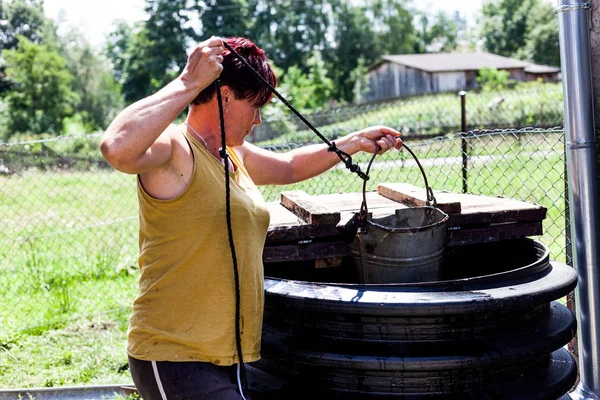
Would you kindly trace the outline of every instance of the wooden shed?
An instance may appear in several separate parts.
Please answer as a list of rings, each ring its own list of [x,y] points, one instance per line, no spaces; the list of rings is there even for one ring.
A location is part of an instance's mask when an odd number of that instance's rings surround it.
[[[546,81],[555,81],[560,79],[560,69],[555,67],[537,65],[524,61],[484,52],[472,53],[441,53],[390,55],[383,56],[380,61],[370,67],[367,73],[369,90],[365,97],[365,101],[375,101],[431,93],[466,90],[474,89],[477,85],[478,71],[482,68],[492,68],[509,71],[511,79],[518,81],[536,80],[539,76]]]

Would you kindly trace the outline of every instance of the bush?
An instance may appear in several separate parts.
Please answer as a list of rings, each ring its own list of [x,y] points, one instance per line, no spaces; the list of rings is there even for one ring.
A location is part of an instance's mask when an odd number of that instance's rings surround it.
[[[481,68],[478,72],[477,80],[483,92],[484,91],[492,91],[503,90],[509,87],[514,85],[516,82],[513,80],[509,79],[509,72],[505,70],[498,70],[494,68]]]

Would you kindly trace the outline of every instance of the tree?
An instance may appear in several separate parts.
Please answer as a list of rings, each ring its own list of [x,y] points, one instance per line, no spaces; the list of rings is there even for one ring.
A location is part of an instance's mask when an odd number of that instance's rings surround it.
[[[43,11],[43,0],[14,0],[8,3],[4,1],[0,0],[0,51],[5,50],[13,49],[17,47],[17,37],[20,35],[26,38],[33,43],[41,43],[44,37],[44,32],[47,21],[44,16]],[[4,77],[5,73],[5,66],[0,64],[0,96],[9,89],[8,83]]]
[[[511,57],[521,48],[525,46],[527,31],[527,22],[535,0],[488,0],[483,4],[482,11],[482,36],[485,40],[484,45],[487,50],[493,53]]]
[[[409,6],[410,1],[400,0],[374,0],[372,10],[373,19],[371,24],[375,28],[376,38],[376,45],[379,54],[411,54],[419,51],[419,40],[417,32],[413,23],[415,12]]]
[[[315,50],[307,61],[307,64],[309,68],[308,78],[313,87],[309,103],[310,107],[313,108],[321,107],[332,99],[333,85],[333,80],[329,78],[327,68],[320,51]]]
[[[364,58],[360,56],[357,66],[350,72],[348,82],[349,83],[353,82],[353,97],[352,99],[354,103],[360,103],[369,90],[368,84],[368,79],[366,73],[368,69]]]
[[[351,77],[351,72],[357,68],[360,58],[365,64],[369,65],[376,61],[379,54],[375,44],[375,33],[371,27],[371,23],[367,15],[367,9],[362,6],[354,6],[348,2],[342,2],[334,9],[334,39],[335,47],[325,55],[334,81],[334,97],[340,100],[350,101],[354,98],[353,89],[357,78],[356,74]]]
[[[304,72],[308,71],[307,61],[313,50],[327,51],[331,46],[326,37],[332,22],[331,2],[326,0],[308,0],[304,1],[286,0],[269,1],[265,0],[254,0],[249,9],[253,12],[253,22],[250,28],[250,35],[266,52],[276,65],[286,70],[292,66],[296,66]]]
[[[129,104],[153,93],[177,76],[185,64],[187,58],[186,45],[190,40],[197,40],[197,36],[193,29],[188,25],[190,18],[190,9],[187,5],[188,0],[146,0],[146,11],[149,15],[148,20],[143,23],[129,27],[122,22],[118,24],[116,30],[110,34],[107,49],[107,54],[115,68],[117,78],[122,85],[124,98]]]
[[[62,48],[62,52],[67,61],[67,66],[72,75],[71,88],[78,96],[79,100],[75,105],[74,111],[87,131],[93,131],[106,128],[116,113],[121,107],[120,87],[116,82],[106,59],[100,57],[78,30],[73,29],[64,38]]]
[[[66,67],[66,60],[56,52],[44,45],[32,43],[23,36],[18,36],[17,48],[13,50],[4,50],[1,56],[5,59],[7,77],[13,86],[6,94],[9,112],[9,134],[30,132],[38,134],[48,132],[58,134],[62,132],[64,118],[72,114],[74,104],[77,99],[76,95],[69,87],[72,76]]]
[[[26,38],[33,43],[41,43],[43,39],[44,25],[47,23],[43,13],[43,0],[14,0],[10,2],[0,1],[0,50],[13,49],[17,47],[17,36],[20,35]]]
[[[246,0],[208,0],[210,1],[199,2],[194,8],[198,13],[201,22],[200,35],[201,38],[207,38],[213,35],[222,37],[243,36],[251,36],[250,28],[252,24],[252,15],[257,1],[253,1],[252,5]]]
[[[157,89],[163,86],[174,78],[184,66],[187,58],[186,45],[192,39],[197,39],[196,34],[192,27],[186,25],[190,19],[188,5],[188,0],[147,0],[146,11],[149,17],[145,24],[143,33],[144,37],[144,43],[150,45],[145,55],[151,57],[146,65],[152,78],[152,89]]]
[[[539,2],[534,5],[532,13],[528,21],[528,32],[525,46],[517,51],[516,56],[522,59],[527,59],[540,64],[560,66],[559,30],[558,21],[554,13],[552,5],[545,2]]]
[[[129,62],[128,58],[133,45],[134,35],[134,28],[130,26],[123,20],[116,20],[114,23],[115,28],[109,33],[104,53],[111,62],[113,67],[113,71],[116,81],[122,83],[126,80],[127,74],[127,69]]]
[[[558,39],[558,22],[554,15],[552,6],[540,0],[489,0],[484,3],[482,10],[482,27],[481,36],[484,40],[485,49],[493,53],[511,57],[517,57],[538,63],[560,65]]]
[[[449,52],[455,50],[458,46],[460,41],[464,35],[466,27],[466,20],[457,12],[452,16],[440,10],[434,17],[431,22],[424,12],[419,13],[419,27],[420,29],[418,33],[420,41],[419,52]]]

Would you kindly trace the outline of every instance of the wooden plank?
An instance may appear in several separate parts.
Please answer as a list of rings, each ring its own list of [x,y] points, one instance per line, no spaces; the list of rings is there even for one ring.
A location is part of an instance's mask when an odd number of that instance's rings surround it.
[[[302,191],[297,190],[295,191],[286,191],[281,193],[281,204],[286,208],[306,222],[313,225],[326,224],[336,224],[340,219],[340,213],[331,209],[324,203],[315,199],[315,198]]]
[[[469,212],[465,208],[461,214],[450,214],[448,223],[449,227],[459,226],[465,228],[470,225],[485,225],[502,223],[521,222],[527,222],[542,221],[546,216],[547,210],[543,207],[540,206],[527,209],[509,209],[511,208],[485,211],[482,208],[480,212]]]
[[[267,243],[263,252],[263,263],[320,260],[315,263],[315,267],[333,267],[338,265],[336,258],[341,258],[351,256],[350,245],[342,241],[337,237],[332,237],[326,242],[312,241],[308,240],[300,243],[279,245]],[[448,246],[457,246],[470,244],[483,243],[541,235],[543,231],[542,221],[529,221],[504,224],[494,224],[485,227],[462,229],[456,227],[448,229]]]
[[[362,193],[340,193],[336,194],[329,194],[314,196],[315,201],[325,204],[330,208],[337,211],[342,212],[348,211],[355,212],[360,210],[362,205],[363,197]],[[387,209],[392,210],[396,208],[405,208],[407,206],[381,196],[375,191],[366,192],[366,200],[369,211],[383,209]]]
[[[534,236],[543,235],[543,228],[541,220],[532,222],[521,222],[505,224],[493,224],[487,227],[464,229],[455,229],[449,228],[448,233],[448,246],[456,246],[470,244],[483,243]]]
[[[281,205],[279,201],[275,202],[266,203],[270,214],[270,224],[269,228],[292,226],[306,224],[303,220]]]
[[[336,241],[332,242],[315,242],[292,245],[265,246],[263,253],[263,263],[299,261],[314,260],[334,258],[339,258],[351,256],[350,246],[346,243],[342,241]]]
[[[334,224],[320,225],[292,225],[294,224],[285,226],[280,225],[276,226],[270,226],[267,233],[266,242],[270,244],[292,242],[319,239],[325,239],[331,237],[337,236],[341,233]]]
[[[542,206],[508,198],[479,195],[445,192],[434,192],[438,203],[438,207],[449,214],[449,226],[484,225],[495,223],[538,221],[545,219],[547,210]],[[386,184],[379,185],[378,192],[383,196],[401,201],[405,199],[408,204],[419,206],[426,205],[424,189],[407,184]],[[454,213],[455,203],[460,204],[460,212]]]
[[[417,187],[406,183],[380,183],[377,190],[380,195],[395,201],[413,206],[421,207],[427,205],[426,192],[424,188]],[[461,213],[461,206],[460,197],[455,196],[456,194],[448,192],[434,191],[434,195],[437,203],[437,208],[449,214]]]

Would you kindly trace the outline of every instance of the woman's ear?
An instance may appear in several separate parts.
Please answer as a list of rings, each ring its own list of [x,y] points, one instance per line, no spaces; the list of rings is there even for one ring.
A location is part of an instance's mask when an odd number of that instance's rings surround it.
[[[228,98],[231,94],[231,90],[226,86],[222,86],[220,89],[221,91],[221,95],[225,102],[228,102]]]

